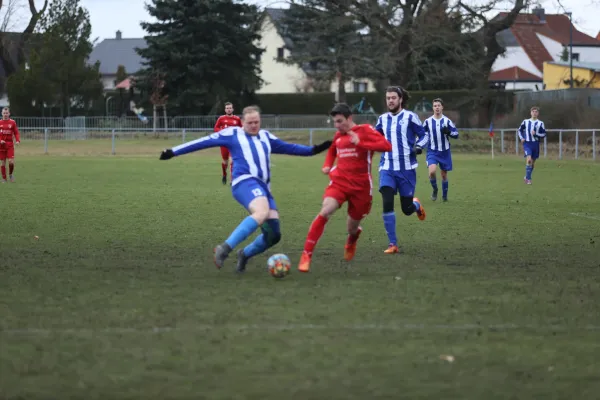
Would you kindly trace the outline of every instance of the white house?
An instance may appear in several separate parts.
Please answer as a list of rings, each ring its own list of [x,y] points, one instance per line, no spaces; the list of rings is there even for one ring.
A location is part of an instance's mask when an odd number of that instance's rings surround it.
[[[256,93],[286,93],[309,92],[314,91],[311,81],[307,74],[301,65],[288,65],[280,61],[290,56],[293,49],[293,43],[282,34],[282,22],[288,9],[266,8],[261,29],[262,38],[258,46],[266,50],[261,57],[261,63],[262,77],[266,84]],[[364,78],[354,78],[345,83],[345,91],[349,93],[356,92],[375,92],[375,85],[371,80]],[[336,80],[331,82],[330,91],[336,93],[338,84]]]
[[[493,65],[489,80],[491,84],[509,89],[536,90],[543,90],[543,62],[560,61],[564,51],[569,48],[570,40],[570,31],[572,27],[573,60],[583,62],[600,62],[600,40],[579,31],[573,26],[568,16],[563,14],[545,14],[544,8],[535,8],[531,14],[520,14],[512,27],[499,33],[497,37],[499,42],[506,50],[505,54],[497,59]],[[501,13],[495,18],[504,18],[507,13]]]

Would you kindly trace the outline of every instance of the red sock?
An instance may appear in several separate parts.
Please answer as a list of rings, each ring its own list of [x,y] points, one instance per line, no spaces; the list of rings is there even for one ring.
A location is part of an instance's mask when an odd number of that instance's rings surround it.
[[[14,170],[14,164],[9,164],[9,174],[12,175]]]
[[[2,178],[5,179],[6,179],[6,168],[3,164],[1,167]]]
[[[352,235],[353,234],[348,234],[347,240],[347,244],[350,245],[351,245],[357,242],[358,239],[362,230],[360,227],[356,234]]]
[[[227,176],[227,164],[223,163],[222,164],[222,176]]]
[[[318,214],[316,218],[313,221],[309,229],[307,237],[304,246],[304,250],[308,255],[312,256],[313,251],[322,235],[324,231],[328,219]]]

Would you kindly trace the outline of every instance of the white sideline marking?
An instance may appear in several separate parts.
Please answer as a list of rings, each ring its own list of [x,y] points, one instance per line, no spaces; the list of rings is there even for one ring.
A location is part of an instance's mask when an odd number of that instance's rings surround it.
[[[483,325],[475,324],[409,324],[387,325],[368,324],[360,325],[333,325],[299,324],[266,325],[258,324],[232,324],[228,325],[196,325],[188,327],[163,327],[141,328],[83,328],[61,329],[28,328],[0,329],[0,335],[37,335],[68,334],[73,335],[84,334],[157,334],[175,332],[196,332],[225,329],[243,331],[251,330],[260,331],[279,331],[298,330],[317,331],[321,330],[326,331],[415,331],[421,330],[428,331],[440,330],[457,331],[487,330],[494,331],[529,330],[546,331],[600,331],[600,326],[594,325],[577,326],[561,325],[532,325],[498,324]]]
[[[590,219],[600,221],[600,216],[588,215],[581,213],[570,213],[570,215],[576,216],[578,217]]]

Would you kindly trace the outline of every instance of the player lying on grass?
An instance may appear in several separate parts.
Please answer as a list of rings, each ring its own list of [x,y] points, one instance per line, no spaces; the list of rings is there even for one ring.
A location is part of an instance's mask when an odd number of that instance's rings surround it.
[[[396,220],[394,208],[395,195],[399,193],[402,212],[408,216],[416,213],[420,220],[424,220],[426,216],[425,210],[418,198],[414,197],[416,185],[416,170],[418,166],[416,154],[421,154],[423,149],[428,144],[428,138],[418,117],[414,112],[403,109],[409,98],[408,92],[400,86],[391,86],[386,89],[386,101],[388,112],[379,116],[376,128],[392,145],[391,151],[382,154],[379,170],[379,189],[383,202],[383,220],[389,243],[388,247],[384,252],[390,254],[399,252],[396,233]]]
[[[524,156],[526,159],[526,173],[524,179],[524,183],[531,185],[532,175],[536,160],[539,158],[539,140],[546,136],[546,132],[544,124],[541,120],[538,119],[539,113],[539,107],[532,107],[530,111],[531,118],[523,121],[518,131],[519,137],[523,146]]]
[[[443,114],[443,101],[438,98],[433,100],[433,107],[434,115],[426,119],[423,125],[425,130],[429,137],[429,143],[426,160],[428,167],[430,181],[433,191],[430,200],[437,201],[438,190],[436,172],[438,163],[441,169],[442,185],[442,201],[447,201],[448,190],[449,186],[447,173],[452,170],[452,161],[449,138],[458,139],[459,134],[453,122]]]
[[[2,109],[2,118],[0,121],[0,158],[2,178],[2,183],[7,183],[6,164],[6,160],[8,160],[9,168],[9,178],[11,182],[14,182],[14,178],[13,174],[15,165],[14,163],[15,151],[15,145],[20,144],[20,135],[15,121],[10,118],[10,111],[8,107]]]
[[[232,114],[234,111],[232,103],[228,102],[225,105],[225,115],[220,116],[216,122],[214,128],[214,132],[218,132],[225,128],[237,126],[237,127],[241,127],[242,125],[241,119],[237,116]],[[222,168],[222,182],[224,186],[227,182],[227,172],[230,155],[229,151],[226,146],[221,146]],[[233,173],[233,163],[231,163],[231,170]]]
[[[279,139],[267,131],[261,129],[261,119],[258,107],[250,106],[243,109],[242,128],[232,127],[210,135],[163,151],[160,156],[160,160],[166,160],[196,151],[219,146],[227,147],[232,157],[234,164],[232,179],[232,196],[251,214],[246,217],[223,243],[216,246],[214,260],[217,267],[221,268],[232,250],[246,239],[260,227],[262,232],[252,243],[238,251],[237,272],[244,272],[248,261],[252,257],[263,252],[280,241],[281,235],[279,216],[276,204],[270,190],[271,174],[271,154],[284,154],[300,156],[312,156],[327,150],[331,144],[330,140],[314,146],[307,146],[288,143]]]
[[[346,104],[341,103],[334,106],[330,114],[333,118],[337,131],[333,139],[333,143],[328,152],[322,171],[330,176],[330,182],[324,192],[322,208],[310,226],[298,268],[300,272],[309,272],[314,249],[322,235],[326,224],[329,219],[344,203],[348,201],[348,210],[347,225],[348,235],[345,247],[344,256],[345,260],[351,260],[355,254],[357,241],[362,230],[360,223],[370,212],[372,201],[372,189],[371,164],[374,151],[388,151],[392,150],[392,145],[368,124],[357,125],[353,122],[351,108]],[[337,156],[337,166],[333,166]]]

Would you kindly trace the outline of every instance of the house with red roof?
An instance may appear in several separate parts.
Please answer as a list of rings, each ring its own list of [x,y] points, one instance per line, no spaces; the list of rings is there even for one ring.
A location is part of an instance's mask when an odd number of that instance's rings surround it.
[[[516,21],[510,28],[498,33],[497,40],[506,50],[505,54],[499,57],[493,65],[489,80],[493,86],[519,90],[543,90],[543,67],[545,62],[554,62],[565,61],[564,56],[568,56],[570,37],[572,28],[573,62],[600,63],[600,34],[595,38],[577,30],[567,15],[563,14],[545,14],[544,9],[538,7],[530,13],[519,14]],[[500,13],[494,18],[504,18],[507,13]]]

